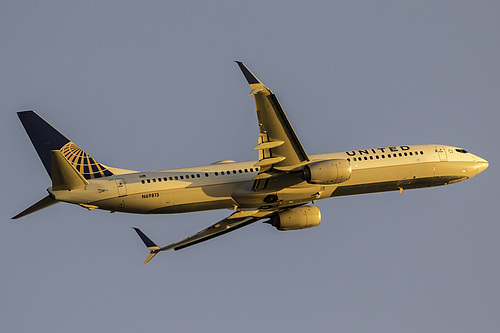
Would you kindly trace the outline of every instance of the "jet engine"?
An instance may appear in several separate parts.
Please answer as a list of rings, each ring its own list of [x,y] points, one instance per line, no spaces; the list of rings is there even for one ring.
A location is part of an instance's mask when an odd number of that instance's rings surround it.
[[[278,213],[272,216],[271,219],[270,224],[280,231],[295,230],[310,228],[314,227],[319,225],[321,220],[321,214],[319,209],[317,206],[307,205],[286,210]]]
[[[351,175],[351,167],[350,163],[346,160],[342,159],[331,159],[333,160],[328,160],[316,162],[306,165],[303,170],[303,179],[309,183],[316,184],[335,184],[339,183],[344,182],[350,179]]]

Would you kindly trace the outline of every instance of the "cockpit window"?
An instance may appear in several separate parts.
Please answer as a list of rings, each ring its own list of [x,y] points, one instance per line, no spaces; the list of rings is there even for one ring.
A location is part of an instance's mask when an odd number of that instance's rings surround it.
[[[469,153],[464,149],[456,149],[457,152],[464,153],[464,154],[467,153]]]

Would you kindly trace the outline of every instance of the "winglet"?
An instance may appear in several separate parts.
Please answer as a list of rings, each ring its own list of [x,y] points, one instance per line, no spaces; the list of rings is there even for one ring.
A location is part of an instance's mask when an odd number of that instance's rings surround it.
[[[257,84],[261,83],[257,78],[243,63],[239,61],[235,61],[238,65],[240,69],[245,77],[247,81],[250,85],[253,84]]]
[[[143,265],[147,263],[159,252],[160,248],[148,237],[139,229],[134,227],[133,228],[137,233],[146,246],[150,251],[150,252]]]

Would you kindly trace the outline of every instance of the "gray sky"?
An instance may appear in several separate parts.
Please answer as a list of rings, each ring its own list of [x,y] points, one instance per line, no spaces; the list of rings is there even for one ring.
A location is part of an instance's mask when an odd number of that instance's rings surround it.
[[[498,146],[500,92],[500,3],[496,1],[181,1],[13,1],[0,1],[0,127],[3,177],[0,206],[0,330],[7,332],[60,331],[147,331],[294,332],[315,331],[358,332],[497,332],[500,325],[500,250]],[[318,228],[284,233],[260,223],[189,249],[158,255],[149,265],[141,266],[148,252],[130,226],[140,227],[160,245],[176,241],[228,215],[229,211],[157,216],[113,214],[60,204],[14,222],[10,218],[44,196],[51,182],[14,112],[32,108],[101,163],[140,171],[207,164],[220,159],[254,160],[258,132],[254,106],[249,87],[233,60],[242,60],[278,96],[308,154],[398,144],[440,143],[463,147],[491,162],[489,169],[477,177],[459,184],[438,188],[324,200],[318,203],[324,220]]]

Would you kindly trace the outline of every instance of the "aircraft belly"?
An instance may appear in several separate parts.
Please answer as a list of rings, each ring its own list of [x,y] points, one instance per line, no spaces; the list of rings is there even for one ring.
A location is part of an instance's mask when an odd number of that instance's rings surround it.
[[[252,189],[252,185],[250,182],[243,184],[232,193],[232,197],[240,208],[284,207],[290,206],[294,206],[306,203],[326,197],[330,197],[331,193],[336,186],[328,185],[309,184],[303,181],[300,183],[282,188],[279,186],[270,186],[269,189],[256,191]]]
[[[452,162],[434,162],[432,163],[422,163],[389,167],[353,170],[353,174],[351,178],[348,182],[340,184],[338,188],[333,192],[332,197],[337,196],[353,195],[371,193],[390,191],[396,191],[421,188],[444,185],[464,180],[468,178],[463,172],[463,164]]]
[[[160,190],[144,192],[132,194],[130,193],[126,196],[93,202],[97,206],[101,209],[132,213],[163,214],[220,209],[232,209],[235,203],[230,195],[235,185],[227,184],[219,184],[201,187],[188,187],[176,189]]]
[[[186,213],[198,211],[202,211],[222,209],[232,209],[234,204],[232,200],[223,199],[221,200],[213,200],[209,201],[178,204],[171,206],[166,206],[153,209],[146,212],[149,214],[169,214]]]
[[[235,203],[229,194],[232,192],[233,185],[229,184],[221,184],[210,186],[186,188],[177,190],[170,190],[170,195],[173,195],[175,203],[170,205],[163,202],[158,206],[152,207],[148,212],[152,214],[175,213],[181,213],[193,211],[197,211],[221,209],[232,209]]]

